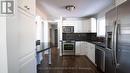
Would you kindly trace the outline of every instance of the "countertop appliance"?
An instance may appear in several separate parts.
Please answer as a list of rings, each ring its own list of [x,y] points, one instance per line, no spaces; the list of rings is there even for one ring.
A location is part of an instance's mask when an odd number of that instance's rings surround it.
[[[95,54],[95,61],[98,69],[102,71],[103,72],[105,72],[105,48],[97,45],[96,45],[95,49],[96,47]]]
[[[107,23],[106,32],[106,47],[107,45],[106,49],[105,54],[106,52],[105,69],[105,73],[130,73],[130,0],[127,0],[127,1],[113,9],[106,13],[106,25]]]
[[[62,55],[75,55],[75,41],[63,41],[63,42]]]

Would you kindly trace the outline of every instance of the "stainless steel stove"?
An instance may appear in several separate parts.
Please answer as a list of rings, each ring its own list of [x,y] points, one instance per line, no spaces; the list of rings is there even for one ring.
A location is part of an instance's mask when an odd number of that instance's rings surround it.
[[[75,41],[63,41],[63,45],[62,52],[63,55],[75,55]]]

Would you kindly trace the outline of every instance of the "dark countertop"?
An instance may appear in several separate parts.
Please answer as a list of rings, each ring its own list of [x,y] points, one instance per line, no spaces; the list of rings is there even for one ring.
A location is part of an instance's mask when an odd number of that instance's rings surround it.
[[[47,42],[40,42],[40,44],[38,45],[36,45],[36,52],[38,53],[51,49],[53,47],[52,44],[53,43]],[[37,47],[38,46],[40,47]]]
[[[97,46],[101,46],[99,47],[105,48],[106,47],[105,43],[101,42],[89,41],[85,41],[83,42],[88,42],[96,45]],[[78,41],[73,41],[76,42],[80,42]],[[61,42],[63,42],[62,40]]]
[[[101,42],[92,42],[97,46],[99,46],[103,48],[106,48],[106,44]]]

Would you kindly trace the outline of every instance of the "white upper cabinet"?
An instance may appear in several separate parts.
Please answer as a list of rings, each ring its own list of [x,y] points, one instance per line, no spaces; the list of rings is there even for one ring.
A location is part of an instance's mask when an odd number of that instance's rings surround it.
[[[126,1],[128,0],[115,0],[116,4],[116,6],[120,5]]]
[[[81,20],[75,21],[77,20],[73,21],[63,21],[63,26],[74,26],[74,32],[77,33],[91,33],[89,32],[95,33],[96,31],[96,19],[94,18],[90,18],[85,20]]]
[[[91,25],[89,24],[91,24],[90,20],[83,20],[82,25],[83,23],[82,28],[83,32],[90,32],[91,31],[90,27],[91,29]]]
[[[35,2],[36,4],[35,0],[18,0],[18,8],[22,9],[23,11],[27,12],[32,15],[35,15]]]
[[[96,30],[97,26],[96,18],[92,18],[90,19],[91,21],[91,32],[97,32],[97,28]]]
[[[82,21],[63,21],[63,26],[74,26],[74,32],[77,33],[82,32]]]
[[[82,29],[83,27],[83,32],[90,32],[95,33],[97,29],[96,28],[96,18],[89,18],[91,19],[83,20],[83,24]]]

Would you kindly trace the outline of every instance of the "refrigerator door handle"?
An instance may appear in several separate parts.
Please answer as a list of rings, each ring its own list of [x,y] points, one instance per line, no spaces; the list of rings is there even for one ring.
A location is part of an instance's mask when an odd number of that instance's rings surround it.
[[[112,54],[113,58],[112,56],[113,60],[112,63],[115,64],[115,56],[114,47],[114,43],[115,39],[114,41],[115,37],[115,31],[116,21],[113,22],[114,24],[113,28],[114,26],[112,33],[112,41],[111,46],[112,44],[111,48],[112,46]]]
[[[119,24],[116,23],[115,27],[114,38],[114,59],[116,67],[119,67],[120,64],[118,63],[117,56],[117,50],[118,46],[117,48],[118,44],[118,38],[119,28]]]

